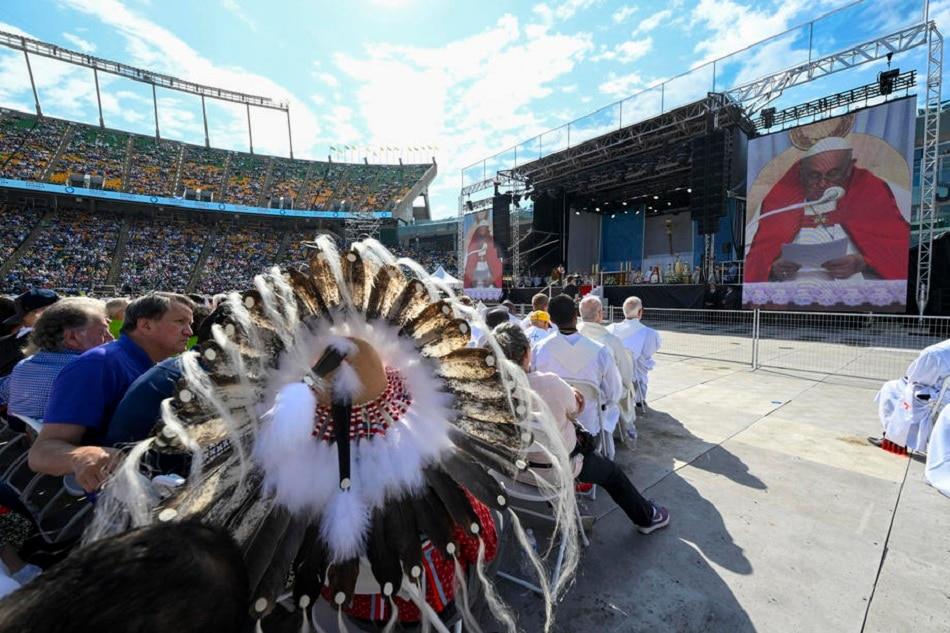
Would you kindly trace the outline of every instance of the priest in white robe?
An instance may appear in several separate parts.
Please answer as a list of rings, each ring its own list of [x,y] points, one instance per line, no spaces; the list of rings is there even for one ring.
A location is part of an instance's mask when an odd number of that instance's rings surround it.
[[[620,432],[626,432],[631,439],[637,438],[636,425],[634,375],[633,362],[630,353],[619,338],[609,332],[603,323],[604,315],[603,305],[599,297],[588,295],[580,302],[579,309],[582,322],[578,324],[578,331],[583,335],[607,347],[611,352],[622,382],[622,396],[618,404],[607,409],[606,416],[608,430],[612,431],[621,420],[624,422]]]
[[[642,300],[635,296],[631,296],[626,299],[623,304],[624,321],[608,326],[608,331],[621,340],[624,346],[630,353],[632,358],[639,399],[646,401],[649,373],[655,366],[653,355],[661,348],[661,337],[657,331],[644,325],[641,321],[643,310]]]
[[[927,452],[934,422],[943,407],[950,402],[950,382],[944,390],[944,383],[950,380],[950,339],[924,349],[908,368],[904,377],[885,383],[875,398],[878,404],[883,433],[883,438],[869,437],[869,442],[880,447],[885,440],[912,451]]]
[[[554,373],[569,383],[577,381],[590,384],[599,391],[600,406],[587,401],[577,420],[593,435],[600,436],[603,430],[608,437],[612,434],[613,427],[608,428],[605,411],[619,402],[622,396],[622,382],[613,357],[609,349],[578,332],[576,310],[573,300],[568,295],[558,295],[549,302],[549,315],[559,331],[545,339],[537,347],[534,357],[534,366],[537,371]],[[610,451],[612,444],[605,444],[605,450]]]
[[[944,407],[934,426],[927,454],[925,475],[928,481],[943,494],[950,498],[950,407]]]

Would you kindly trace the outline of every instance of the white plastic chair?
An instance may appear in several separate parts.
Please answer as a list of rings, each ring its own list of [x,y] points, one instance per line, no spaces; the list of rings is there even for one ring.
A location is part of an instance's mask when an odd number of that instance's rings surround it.
[[[605,404],[599,386],[590,381],[577,379],[564,379],[567,383],[579,391],[585,400],[585,410],[590,407],[594,407],[598,432],[593,433],[599,440],[598,452],[612,460],[614,456],[612,435],[606,432],[604,428]]]
[[[510,509],[520,515],[530,516],[556,525],[556,519],[551,512],[544,512],[524,506],[528,504],[534,504],[552,511],[556,496],[553,491],[547,492],[536,486],[512,479],[493,471],[491,474],[498,480],[505,489],[510,502]],[[568,543],[566,537],[562,534],[558,545],[558,549],[550,580],[551,586],[556,586],[560,579],[563,560]],[[521,578],[508,572],[498,571],[497,575],[502,578],[539,594],[543,593],[540,587],[526,579]],[[579,508],[575,505],[575,515],[581,540],[585,547],[590,544],[585,532],[583,521]]]

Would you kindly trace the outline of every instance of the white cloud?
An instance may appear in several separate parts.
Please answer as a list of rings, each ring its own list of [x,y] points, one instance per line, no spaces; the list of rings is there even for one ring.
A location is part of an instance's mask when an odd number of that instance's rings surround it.
[[[612,14],[612,19],[614,23],[619,24],[624,22],[632,15],[638,11],[638,7],[628,5],[624,5]]]
[[[608,79],[598,86],[599,91],[604,94],[616,99],[623,98],[646,86],[645,78],[637,72],[633,72],[619,76],[612,72],[608,74]]]
[[[314,156],[316,148],[328,141],[321,136],[322,125],[305,100],[298,98],[286,88],[268,77],[252,73],[235,66],[222,66],[201,55],[172,32],[144,17],[117,0],[60,0],[61,4],[78,12],[96,18],[104,25],[113,29],[126,43],[126,59],[129,63],[163,72],[201,83],[238,91],[266,96],[278,101],[289,101],[295,141],[295,154],[303,157]],[[214,108],[221,116],[213,116],[209,111],[209,127],[216,144],[223,147],[246,147],[246,114],[241,106]],[[286,119],[280,114],[269,111],[263,116],[257,112],[253,113],[256,152],[287,155]],[[178,114],[168,114],[178,122],[184,118]]]
[[[96,51],[96,46],[92,43],[74,34],[66,32],[62,34],[63,39],[69,42],[80,51],[84,53],[92,53]]]
[[[600,3],[603,0],[565,0],[552,6],[543,2],[532,6],[532,11],[541,21],[545,25],[549,25],[553,22],[555,18],[562,21],[570,19],[577,13]]]
[[[652,38],[648,37],[643,39],[626,41],[613,48],[601,45],[599,52],[591,57],[591,61],[614,61],[622,63],[631,63],[643,57],[652,50],[653,42]]]
[[[554,8],[554,13],[556,17],[562,20],[566,20],[572,17],[578,12],[586,9],[600,2],[600,0],[565,0]]]
[[[257,25],[244,11],[242,7],[238,4],[237,0],[219,0],[221,7],[232,14],[251,29],[253,31],[257,32]]]
[[[329,87],[331,88],[335,88],[339,87],[340,83],[338,79],[332,74],[328,72],[319,72],[314,75],[318,79]]]
[[[694,50],[703,55],[705,59],[714,59],[744,48],[750,44],[785,31],[791,26],[791,21],[806,5],[806,0],[789,0],[779,3],[777,7],[758,10],[731,0],[700,0],[692,13],[692,24],[701,24],[712,31],[712,35],[696,43]]]
[[[360,56],[338,54],[334,59],[338,70],[356,85],[354,119],[366,127],[369,136],[363,142],[372,145],[435,145],[443,148],[443,154],[438,157],[440,176],[430,190],[436,216],[454,215],[459,171],[468,165],[545,129],[547,122],[536,115],[535,102],[553,93],[556,81],[571,72],[593,47],[588,34],[564,35],[523,28],[515,17],[506,14],[488,29],[442,46],[429,48],[378,43],[367,44]],[[412,99],[394,99],[393,95],[404,94],[408,88],[412,91]],[[512,81],[511,68],[518,68],[518,80]],[[543,18],[544,10],[536,8],[535,13]]]
[[[622,43],[616,48],[617,60],[622,63],[629,63],[637,60],[643,57],[652,49],[653,43],[652,38],[648,37],[641,40],[632,40]]]
[[[672,13],[671,9],[666,9],[654,13],[640,22],[632,33],[634,35],[650,33],[665,21],[671,17]]]

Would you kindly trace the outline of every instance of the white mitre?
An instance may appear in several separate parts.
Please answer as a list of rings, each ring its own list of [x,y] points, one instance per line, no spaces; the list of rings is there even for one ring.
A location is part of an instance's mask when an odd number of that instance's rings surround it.
[[[826,137],[818,141],[807,150],[803,157],[808,158],[827,151],[854,150],[851,144],[846,138],[840,137]]]

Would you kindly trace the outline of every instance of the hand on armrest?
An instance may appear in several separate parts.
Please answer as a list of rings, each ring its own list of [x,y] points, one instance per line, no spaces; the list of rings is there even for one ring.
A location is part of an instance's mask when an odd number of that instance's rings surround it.
[[[62,424],[45,424],[30,450],[29,465],[35,472],[56,476],[75,475],[77,482],[88,492],[93,492],[99,488],[114,468],[119,452],[115,449],[104,447],[80,445],[86,429],[80,425]]]

